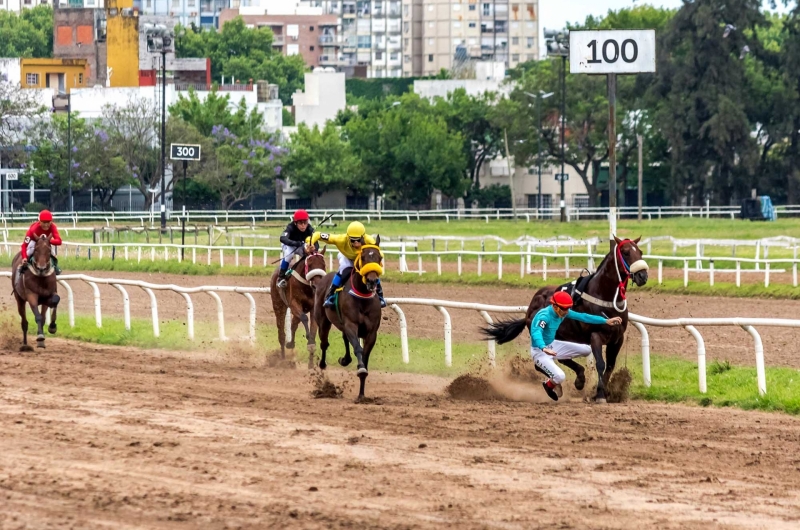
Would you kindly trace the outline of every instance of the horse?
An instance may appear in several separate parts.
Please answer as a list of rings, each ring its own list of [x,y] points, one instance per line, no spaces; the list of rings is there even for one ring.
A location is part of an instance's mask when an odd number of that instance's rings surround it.
[[[489,340],[496,340],[498,344],[509,342],[518,336],[524,329],[529,328],[536,313],[547,305],[553,294],[558,290],[566,290],[572,295],[574,302],[572,310],[607,317],[620,316],[623,322],[621,326],[590,325],[567,319],[562,323],[557,332],[555,339],[591,345],[599,379],[595,399],[596,403],[606,403],[605,388],[615,367],[617,356],[622,347],[628,322],[626,291],[630,278],[638,286],[646,285],[648,277],[648,267],[637,244],[641,239],[621,240],[615,236],[611,251],[601,262],[595,273],[568,284],[560,286],[547,286],[540,289],[534,294],[524,318],[496,323],[482,330]],[[576,372],[575,388],[581,391],[585,384],[585,369],[572,359],[558,361]],[[606,345],[606,357],[605,362],[601,350]]]
[[[285,349],[295,349],[295,336],[298,326],[301,321],[305,329],[308,343],[307,348],[309,355],[308,366],[310,370],[314,365],[314,354],[316,350],[316,343],[317,325],[316,320],[312,318],[310,322],[307,314],[312,312],[314,308],[314,294],[316,285],[326,273],[325,248],[319,253],[314,246],[306,245],[304,256],[297,261],[292,267],[292,274],[288,281],[285,289],[278,288],[277,284],[280,274],[280,269],[276,269],[271,278],[271,296],[273,308],[275,314],[281,351],[281,358],[285,359]],[[292,316],[290,341],[286,344],[285,319],[287,307],[291,310]]]
[[[368,365],[371,352],[376,342],[381,320],[381,307],[376,292],[379,277],[383,272],[380,246],[380,237],[376,236],[376,244],[362,246],[350,272],[349,282],[345,277],[344,288],[338,293],[335,308],[325,308],[323,305],[335,273],[328,273],[317,286],[314,313],[314,317],[319,327],[320,345],[322,350],[319,369],[326,370],[326,355],[329,344],[329,333],[333,324],[341,331],[345,348],[345,356],[338,360],[340,365],[346,367],[352,362],[350,347],[352,346],[357,362],[357,375],[360,381],[359,395],[356,399],[357,403],[365,401],[365,382],[368,375]],[[358,339],[363,339],[363,346]]]
[[[45,344],[44,326],[46,313],[48,308],[52,309],[51,320],[48,330],[50,334],[55,334],[57,330],[56,319],[57,308],[60,298],[57,292],[57,281],[51,259],[51,253],[50,236],[42,235],[35,243],[31,261],[20,276],[17,271],[23,260],[21,253],[17,253],[12,260],[12,290],[17,303],[23,335],[23,344],[19,351],[33,351],[27,342],[28,322],[26,311],[26,303],[30,305],[37,324],[37,347],[44,348]]]

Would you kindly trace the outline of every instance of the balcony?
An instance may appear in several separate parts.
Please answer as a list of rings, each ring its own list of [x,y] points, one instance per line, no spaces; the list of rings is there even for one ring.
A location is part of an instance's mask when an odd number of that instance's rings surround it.
[[[319,64],[322,66],[350,66],[355,65],[355,61],[347,59],[333,55],[321,55],[319,59]]]
[[[321,35],[319,38],[319,44],[326,46],[340,46],[341,44],[339,40],[336,35]]]
[[[272,45],[277,47],[281,47],[284,45],[285,41],[284,36],[279,34],[274,34],[273,37],[273,43]]]

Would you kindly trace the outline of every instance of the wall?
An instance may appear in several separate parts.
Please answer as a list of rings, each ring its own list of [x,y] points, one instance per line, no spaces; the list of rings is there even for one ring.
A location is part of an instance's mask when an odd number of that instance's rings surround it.
[[[107,64],[111,78],[106,81],[110,87],[139,87],[139,49],[138,16],[131,16],[124,14],[122,10],[133,7],[133,0],[108,0],[106,4],[107,28]]]
[[[326,121],[334,119],[339,111],[344,109],[346,104],[345,91],[345,74],[336,72],[324,72],[316,70],[305,74],[305,92],[292,95],[295,112],[295,118],[296,124],[304,123],[310,127],[316,125],[323,127]]]
[[[88,72],[87,59],[48,59],[26,58],[21,60],[20,67],[21,87],[26,88],[48,88],[56,93],[62,88],[58,83],[51,82],[49,87],[47,81],[50,75],[63,76],[63,90],[68,93],[75,88],[80,88],[88,86]],[[27,74],[38,74],[39,78],[38,84],[34,85],[27,84]]]
[[[20,58],[2,58],[0,61],[0,81],[5,81],[15,85],[19,85],[21,81],[21,77]]]
[[[467,80],[420,80],[414,81],[414,92],[423,98],[445,97],[457,89],[461,88],[465,89],[468,95],[475,96],[481,95],[488,91],[503,94],[509,94],[511,86],[503,85],[498,81],[492,81],[472,79]]]
[[[106,55],[107,45],[103,36],[98,40],[98,33],[102,34],[102,28],[105,18],[104,11],[97,9],[75,9],[59,8],[54,11],[54,58],[87,59],[87,86],[106,85]]]

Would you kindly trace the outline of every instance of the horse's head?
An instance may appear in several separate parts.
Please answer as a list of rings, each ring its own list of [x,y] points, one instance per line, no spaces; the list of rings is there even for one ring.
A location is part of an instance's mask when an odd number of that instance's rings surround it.
[[[36,240],[32,258],[32,264],[34,271],[37,275],[45,275],[51,270],[51,249],[50,240],[51,236],[42,235]]]
[[[305,252],[305,278],[311,285],[312,289],[315,289],[317,283],[321,277],[325,276],[326,272],[326,268],[325,257],[326,247],[323,247],[322,251],[319,253],[313,245],[306,245]]]
[[[622,259],[622,263],[618,263],[621,267],[625,267],[629,271],[634,282],[637,286],[641,286],[645,285],[648,279],[648,272],[649,266],[643,258],[643,254],[638,245],[640,237],[633,240],[621,240],[614,235],[617,246],[618,255],[614,257],[618,260]]]
[[[371,292],[375,291],[379,278],[383,273],[383,269],[382,265],[383,257],[379,247],[380,243],[380,237],[376,235],[376,241],[375,245],[363,245],[358,256],[355,268],[362,277],[367,289]]]

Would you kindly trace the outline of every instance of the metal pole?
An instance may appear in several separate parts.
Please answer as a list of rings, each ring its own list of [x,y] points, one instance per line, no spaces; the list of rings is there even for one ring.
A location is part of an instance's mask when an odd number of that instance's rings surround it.
[[[566,222],[565,184],[564,176],[565,172],[565,113],[566,81],[565,71],[566,69],[566,55],[562,55],[562,70],[561,74],[562,90],[561,127],[561,170],[560,193],[560,222]]]
[[[616,215],[617,199],[616,162],[616,118],[615,114],[616,110],[616,74],[610,72],[607,77],[609,108],[608,135],[609,149],[609,206],[611,215]]]
[[[67,99],[68,105],[67,109],[68,113],[68,175],[69,197],[69,204],[70,212],[74,212],[74,205],[72,185],[71,175],[72,163],[72,159],[71,155],[72,151],[71,146],[71,94],[67,94]],[[52,191],[51,193],[51,204],[52,202]]]
[[[537,97],[537,122],[538,126],[537,133],[537,152],[538,172],[537,205],[537,209],[540,213],[542,205],[541,180],[542,175],[541,152],[541,105],[542,101],[541,94],[540,92]]]
[[[637,135],[638,151],[638,216],[637,214],[638,222],[642,220],[643,192],[643,139],[642,135]]]
[[[161,173],[160,196],[161,226],[162,230],[166,229],[166,208],[165,185],[165,108],[166,86],[166,50],[162,47],[162,81],[161,136]]]
[[[185,216],[186,206],[187,206],[186,183],[187,171],[188,163],[187,159],[182,161],[183,171],[183,199],[182,203],[184,214]]]

